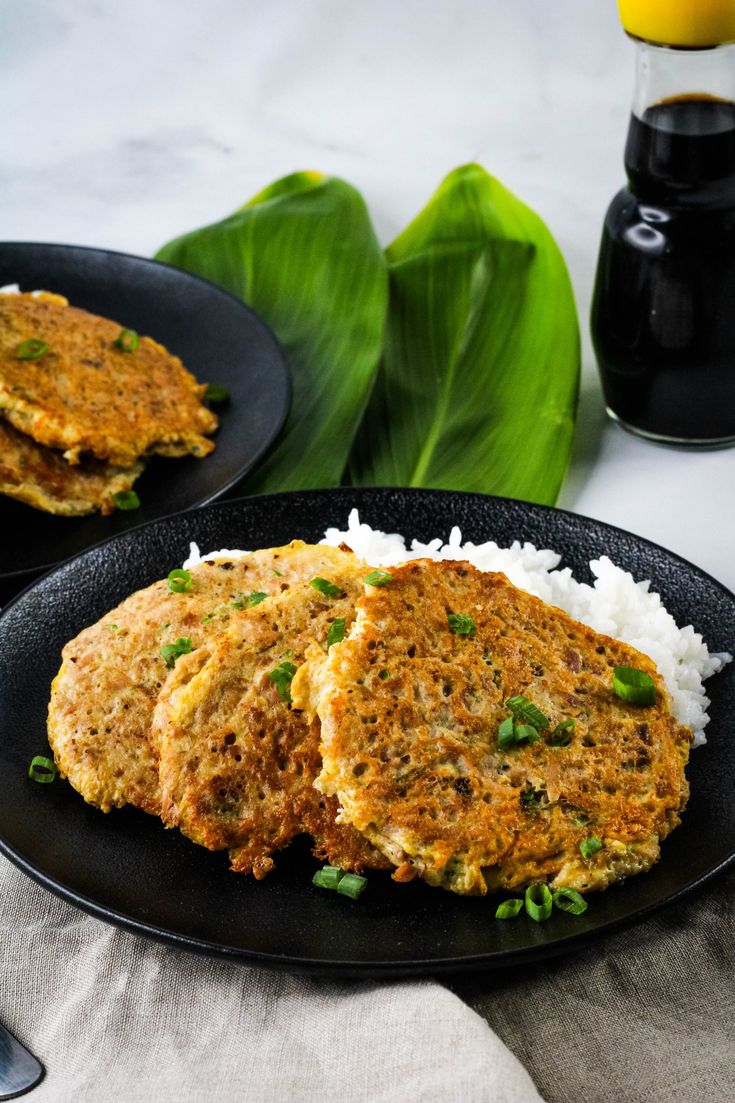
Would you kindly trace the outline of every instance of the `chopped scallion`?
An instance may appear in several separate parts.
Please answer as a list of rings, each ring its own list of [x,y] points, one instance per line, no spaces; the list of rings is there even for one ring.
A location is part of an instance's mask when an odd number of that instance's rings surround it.
[[[509,715],[501,724],[498,730],[498,747],[502,750],[506,750],[515,744],[515,723],[513,717]]]
[[[565,747],[570,744],[575,730],[575,718],[569,718],[557,724],[547,739],[550,746],[561,747]]]
[[[512,898],[502,902],[497,908],[495,914],[495,919],[512,919],[518,916],[524,905],[523,899],[519,898]]]
[[[191,639],[187,637],[179,637],[175,642],[163,645],[160,650],[160,654],[168,668],[173,668],[177,659],[182,655],[190,653],[193,649]]]
[[[247,599],[247,607],[253,607],[259,604],[269,596],[266,592],[259,591],[255,591],[250,593]]]
[[[192,575],[189,571],[182,569],[173,569],[168,576],[168,588],[171,592],[178,593],[188,592],[192,589],[193,583]]]
[[[584,898],[576,891],[570,888],[563,888],[553,893],[553,901],[554,905],[562,910],[574,915],[581,915],[587,910],[588,905]]]
[[[135,330],[127,328],[122,328],[118,336],[114,342],[114,346],[125,352],[133,352],[138,349],[140,342],[139,335]]]
[[[114,503],[117,509],[121,511],[130,511],[138,509],[141,503],[138,495],[134,490],[118,491],[114,496]]]
[[[28,773],[29,778],[39,783],[46,784],[53,782],[57,774],[57,769],[54,761],[44,756],[34,756],[29,764]]]
[[[507,706],[513,714],[516,719],[522,719],[534,727],[537,731],[541,731],[549,727],[550,722],[544,713],[527,698],[522,695],[515,695],[506,702]]]
[[[311,883],[327,889],[336,889],[340,881],[344,875],[343,871],[337,867],[326,865],[315,873]]]
[[[310,581],[309,585],[324,595],[329,597],[336,598],[341,596],[343,592],[338,586],[326,579],[320,577],[316,577]]]
[[[296,666],[287,660],[278,665],[275,669],[269,672],[268,677],[275,685],[281,698],[290,706],[292,699],[290,689],[291,683],[296,672]]]
[[[337,892],[356,900],[363,892],[367,884],[367,878],[351,873],[345,873],[340,879],[337,886]]]
[[[472,618],[465,614],[461,614],[449,613],[447,617],[449,628],[454,634],[471,637],[475,635],[477,628],[476,624]]]
[[[583,840],[579,845],[579,850],[582,856],[585,860],[589,860],[593,855],[600,851],[603,847],[602,841],[597,836],[590,836]]]
[[[539,732],[534,726],[527,724],[520,724],[516,723],[514,729],[514,734],[515,742],[519,744],[526,743],[536,743],[540,738]]]
[[[552,912],[552,895],[547,885],[543,883],[537,883],[527,887],[525,894],[525,909],[529,916],[536,922],[543,922],[549,919]]]
[[[327,637],[327,651],[334,644],[344,641],[346,630],[345,618],[336,618],[330,626]]]
[[[379,678],[384,681],[390,677],[390,673],[388,669],[384,668],[379,673]]]
[[[30,338],[20,343],[17,349],[17,358],[21,360],[37,360],[47,354],[49,350],[47,343],[40,339],[36,338]]]
[[[619,666],[613,670],[613,688],[616,695],[620,698],[632,704],[646,706],[656,704],[656,691],[654,681],[650,674],[629,666]]]
[[[381,571],[376,569],[370,572],[365,576],[364,581],[365,584],[375,587],[381,587],[386,585],[392,581],[392,576],[389,572]]]
[[[230,398],[230,393],[224,386],[217,384],[208,384],[205,389],[204,398],[211,403],[220,404],[228,402]]]

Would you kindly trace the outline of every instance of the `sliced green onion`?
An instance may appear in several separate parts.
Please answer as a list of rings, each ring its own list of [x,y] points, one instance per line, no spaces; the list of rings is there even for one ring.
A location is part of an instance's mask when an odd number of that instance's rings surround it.
[[[130,511],[138,509],[141,503],[138,494],[132,490],[120,491],[114,495],[114,503],[117,509],[123,511]]]
[[[506,750],[515,744],[515,723],[513,717],[509,716],[500,725],[498,732],[498,747],[502,750]]]
[[[363,892],[367,884],[367,878],[350,873],[344,873],[340,879],[337,886],[337,892],[356,900]]]
[[[39,359],[49,352],[49,347],[43,340],[36,338],[30,338],[20,343],[17,349],[17,358],[21,360],[35,360]]]
[[[543,883],[537,883],[527,887],[525,894],[525,909],[529,916],[536,922],[543,922],[549,919],[552,912],[552,895],[547,885]]]
[[[330,626],[327,637],[327,651],[334,644],[344,641],[346,630],[345,618],[336,618]]]
[[[388,669],[384,668],[379,673],[379,678],[384,681],[390,677],[390,673]]]
[[[588,904],[582,896],[576,891],[570,888],[563,888],[553,893],[553,901],[554,905],[562,910],[574,915],[581,915],[587,910]]]
[[[230,401],[230,393],[224,386],[217,384],[208,384],[205,389],[204,398],[211,403],[220,404]]]
[[[377,569],[370,572],[365,576],[364,581],[365,584],[376,587],[381,587],[386,585],[392,581],[392,575],[388,572],[377,570]]]
[[[629,666],[619,666],[613,670],[613,688],[616,695],[627,702],[637,705],[653,705],[656,701],[656,692],[654,680],[648,673]]]
[[[575,718],[569,718],[559,723],[550,734],[548,738],[548,745],[558,747],[564,747],[570,745],[575,729]]]
[[[168,668],[173,668],[177,659],[182,655],[189,653],[193,650],[191,639],[187,637],[179,637],[175,642],[163,645],[160,650],[160,654]]]
[[[268,593],[260,591],[256,591],[249,594],[247,600],[247,607],[253,607],[259,604],[268,597]]]
[[[205,615],[201,619],[201,624],[206,625],[212,621],[215,617],[216,613],[210,613]]]
[[[585,860],[589,860],[593,855],[600,851],[603,847],[602,841],[597,836],[590,836],[583,840],[579,845],[579,850],[582,856]]]
[[[183,569],[173,569],[168,576],[168,588],[171,592],[178,593],[188,592],[192,589],[193,581],[191,573]]]
[[[536,743],[540,738],[539,732],[534,726],[526,724],[515,724],[514,732],[515,742],[519,744],[526,743]]]
[[[340,588],[330,581],[320,577],[316,577],[310,581],[309,585],[325,596],[336,598],[341,596],[343,592]]]
[[[506,703],[508,707],[516,719],[521,719],[532,725],[537,731],[541,731],[549,727],[550,723],[549,719],[529,699],[522,695],[517,695],[508,699]]]
[[[34,756],[31,761],[28,770],[28,777],[35,781],[42,784],[47,784],[53,782],[57,774],[57,769],[54,761],[44,756]]]
[[[296,667],[292,662],[284,661],[268,674],[268,678],[275,684],[280,696],[287,704],[291,704],[292,699],[290,691],[291,682],[296,672]]]
[[[323,888],[335,890],[344,875],[343,871],[337,867],[326,865],[315,873],[312,879],[313,884]]]
[[[519,898],[511,898],[501,903],[497,908],[495,914],[495,919],[512,919],[518,916],[524,905],[523,899]]]
[[[475,635],[477,628],[476,624],[472,618],[465,614],[459,614],[449,613],[447,617],[449,628],[454,634],[471,637]]]
[[[125,352],[132,352],[138,349],[140,341],[138,333],[134,329],[122,328],[118,336],[114,342],[114,346]]]

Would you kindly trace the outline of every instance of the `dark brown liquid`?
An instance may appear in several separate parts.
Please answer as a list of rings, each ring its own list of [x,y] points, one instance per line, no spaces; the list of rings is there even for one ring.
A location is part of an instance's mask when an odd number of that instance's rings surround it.
[[[642,120],[632,117],[625,156],[629,185],[616,196],[608,211],[603,233],[592,312],[592,331],[607,407],[625,424],[646,434],[695,443],[735,440],[735,104],[702,97],[665,102],[648,110]]]

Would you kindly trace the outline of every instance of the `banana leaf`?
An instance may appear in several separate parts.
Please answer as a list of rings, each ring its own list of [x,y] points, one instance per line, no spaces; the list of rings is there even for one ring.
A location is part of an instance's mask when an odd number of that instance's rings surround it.
[[[244,494],[339,485],[381,356],[387,300],[387,269],[363,200],[356,190],[338,178],[305,171],[278,180],[225,220],[179,237],[161,249],[156,258],[212,280],[247,302],[270,326],[283,346],[293,377],[293,402],[283,433],[263,464],[238,487]]]
[[[574,428],[580,364],[578,323],[571,286],[563,258],[543,221],[478,165],[470,164],[450,172],[424,209],[386,251],[390,278],[389,309],[383,360],[349,463],[349,478],[356,484],[418,486],[478,491],[554,504],[568,465]]]

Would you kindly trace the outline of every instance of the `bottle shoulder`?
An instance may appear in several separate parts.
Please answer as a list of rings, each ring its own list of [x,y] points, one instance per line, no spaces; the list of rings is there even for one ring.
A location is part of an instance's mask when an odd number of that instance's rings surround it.
[[[615,233],[631,227],[642,226],[667,236],[680,230],[695,231],[706,236],[712,234],[729,236],[735,232],[735,196],[731,205],[710,209],[701,207],[683,206],[673,203],[654,202],[636,195],[628,186],[624,186],[615,194],[608,207],[605,223],[607,231]]]

